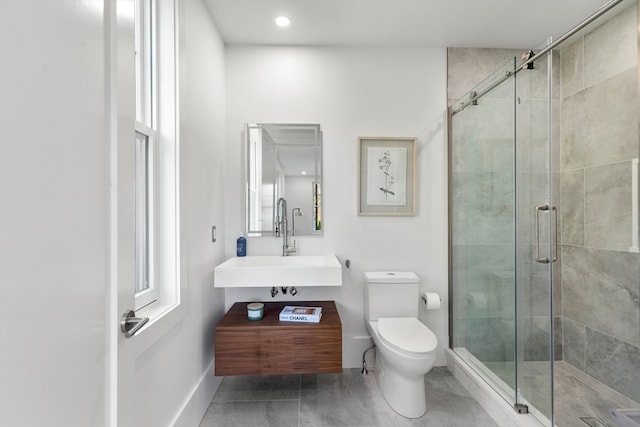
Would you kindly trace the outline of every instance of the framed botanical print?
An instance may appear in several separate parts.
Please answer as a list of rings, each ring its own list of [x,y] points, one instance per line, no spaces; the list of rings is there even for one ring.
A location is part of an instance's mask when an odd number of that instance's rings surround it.
[[[416,138],[392,137],[359,137],[358,143],[359,151],[359,177],[358,184],[359,194],[358,215],[394,216],[410,216],[415,215]]]

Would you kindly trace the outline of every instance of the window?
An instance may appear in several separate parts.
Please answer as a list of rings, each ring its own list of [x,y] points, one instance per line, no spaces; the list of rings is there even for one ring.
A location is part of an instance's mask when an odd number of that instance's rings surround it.
[[[135,310],[171,306],[178,302],[179,287],[178,270],[178,185],[176,121],[176,95],[174,7],[174,1],[135,0],[135,73],[136,95],[135,156],[136,268],[135,293]]]
[[[154,162],[155,157],[154,146],[156,132],[137,123],[135,135],[135,146],[136,189],[135,193],[136,207],[136,272],[135,295],[135,311],[157,300],[157,290],[155,286],[155,240],[156,234],[154,225],[156,212],[155,203],[157,198],[154,191],[156,180]]]
[[[155,4],[155,0],[135,0],[135,51],[136,95],[136,121],[152,129],[156,127],[157,120],[154,114],[157,109],[155,103],[157,99],[156,92],[157,60],[157,18]]]

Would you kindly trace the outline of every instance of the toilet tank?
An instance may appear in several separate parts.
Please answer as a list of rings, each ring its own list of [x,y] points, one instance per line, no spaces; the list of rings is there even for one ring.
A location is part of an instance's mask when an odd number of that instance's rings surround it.
[[[376,320],[381,317],[418,317],[419,303],[419,280],[416,274],[411,272],[365,272],[365,315],[368,320]]]

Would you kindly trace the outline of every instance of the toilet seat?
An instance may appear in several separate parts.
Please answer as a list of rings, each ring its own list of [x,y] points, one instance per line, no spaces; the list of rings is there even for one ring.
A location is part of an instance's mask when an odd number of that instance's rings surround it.
[[[381,340],[391,346],[396,348],[401,351],[413,354],[423,354],[433,352],[437,346],[437,339],[435,335],[432,331],[416,318],[408,317],[400,318],[378,318],[378,334]]]

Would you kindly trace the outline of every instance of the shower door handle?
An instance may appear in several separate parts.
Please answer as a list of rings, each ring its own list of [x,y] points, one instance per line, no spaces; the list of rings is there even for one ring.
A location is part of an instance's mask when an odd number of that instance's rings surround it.
[[[548,205],[535,205],[535,211],[534,228],[535,236],[534,238],[535,242],[536,262],[541,263],[549,263],[549,259],[546,257],[540,257],[540,240],[539,242],[540,234],[540,227],[539,223],[540,219],[540,211],[548,211],[549,207]]]
[[[557,210],[555,206],[551,207],[545,204],[546,205],[539,205],[535,206],[535,218],[534,222],[535,234],[536,258],[536,262],[541,263],[549,263],[549,258],[540,256],[540,223],[539,225],[540,217],[540,211],[547,211],[552,210],[554,214],[554,234],[552,254],[552,260],[554,263],[557,259],[557,236],[558,232],[557,219]]]
[[[558,230],[557,210],[555,206],[552,206],[551,208],[554,214],[554,230],[553,243],[552,260],[553,262],[557,261],[557,252]]]

